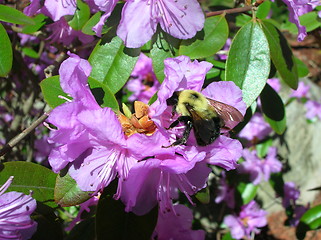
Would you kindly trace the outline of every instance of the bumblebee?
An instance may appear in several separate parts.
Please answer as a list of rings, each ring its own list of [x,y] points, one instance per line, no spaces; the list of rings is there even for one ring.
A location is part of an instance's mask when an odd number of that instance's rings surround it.
[[[186,126],[182,137],[176,140],[171,146],[186,144],[192,128],[194,130],[194,134],[198,145],[205,146],[214,142],[220,134],[221,128],[225,127],[230,130],[225,125],[227,121],[232,121],[239,122],[243,121],[243,116],[236,108],[221,102],[207,98],[202,94],[193,90],[182,90],[184,91],[175,92],[172,97],[167,100],[167,105],[173,106],[173,112],[176,112],[180,115],[177,120],[170,125],[168,129],[170,129],[176,126],[181,122]]]

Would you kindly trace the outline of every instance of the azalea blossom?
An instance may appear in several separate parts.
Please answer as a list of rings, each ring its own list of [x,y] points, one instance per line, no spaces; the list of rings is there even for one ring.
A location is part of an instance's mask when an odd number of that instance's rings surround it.
[[[256,143],[261,140],[262,140],[268,136],[272,131],[270,125],[266,122],[261,114],[257,112],[252,117],[248,124],[242,129],[238,135],[241,138],[246,140],[251,143]]]
[[[187,240],[201,240],[205,239],[205,230],[193,230],[191,229],[193,218],[192,212],[189,208],[184,205],[174,205],[172,209],[164,212],[159,211],[157,223],[155,230],[153,234],[152,239],[162,240],[166,240],[170,239],[174,240],[178,240],[182,239]]]
[[[130,169],[127,180],[123,184],[121,200],[125,203],[127,211],[132,211],[138,215],[142,215],[146,213],[159,202],[161,212],[172,208],[172,199],[177,198],[178,191],[184,193],[187,198],[206,186],[207,179],[211,169],[206,166],[207,163],[219,166],[225,168],[226,170],[235,169],[237,160],[241,157],[242,147],[239,141],[230,138],[222,135],[210,145],[201,147],[197,145],[194,137],[191,133],[186,145],[171,146],[177,136],[181,134],[183,130],[181,126],[170,129],[167,127],[179,116],[172,116],[172,106],[167,106],[167,100],[172,96],[174,92],[186,89],[192,89],[200,92],[203,85],[206,72],[210,69],[212,65],[206,62],[191,61],[187,56],[180,56],[176,58],[165,60],[165,79],[158,92],[158,99],[151,105],[149,114],[151,118],[157,126],[159,132],[165,137],[163,145],[163,149],[173,149],[175,155],[163,154],[157,154],[143,161],[138,162]],[[206,96],[228,103],[236,107],[244,114],[246,106],[242,99],[241,91],[231,82],[211,83],[202,93]]]
[[[194,37],[197,32],[203,28],[205,19],[204,14],[199,4],[196,0],[184,0],[180,1],[168,0],[153,1],[145,0],[131,0],[126,2],[123,8],[121,20],[117,30],[117,35],[123,40],[126,47],[133,48],[137,48],[142,46],[151,39],[157,28],[159,23],[163,31],[179,39],[188,39]]]
[[[312,120],[315,118],[321,119],[321,103],[316,101],[310,100],[308,100],[305,105],[307,111],[305,116],[306,116],[307,119]]]
[[[25,240],[30,239],[32,235],[36,232],[37,227],[37,223],[29,217],[36,208],[36,202],[30,195],[26,195],[15,191],[4,193],[10,185],[14,177],[10,177],[4,185],[0,189],[0,239],[18,239]]]
[[[258,204],[253,200],[245,205],[241,207],[241,211],[236,215],[227,215],[224,219],[224,224],[230,228],[231,234],[234,239],[238,239],[245,238],[251,239],[251,233],[259,233],[260,231],[258,228],[266,226],[267,222],[266,218],[267,212],[259,208]]]
[[[267,82],[276,92],[279,92],[281,89],[281,84],[279,79],[277,78],[270,78],[272,79],[268,79]]]
[[[245,160],[246,161],[242,162],[238,169],[239,173],[246,173],[250,175],[250,178],[251,182],[255,185],[259,184],[262,180],[268,181],[272,173],[276,173],[280,172],[282,168],[282,164],[277,158],[277,149],[274,147],[270,147],[268,151],[268,153],[265,159],[261,159],[256,155],[256,151],[249,151],[248,149],[244,149],[243,152],[243,156]]]
[[[283,0],[283,1],[288,7],[288,9],[290,13],[289,18],[290,22],[294,23],[297,27],[299,32],[297,40],[302,42],[307,35],[307,34],[305,26],[302,26],[299,19],[300,16],[307,13],[312,11],[316,6],[321,5],[320,1],[318,0]]]
[[[298,86],[297,90],[292,90],[292,94],[291,92],[290,97],[299,98],[297,99],[304,98],[308,97],[309,89],[310,91],[310,86],[306,85],[304,82],[300,81],[298,85]]]
[[[129,169],[139,160],[145,157],[154,155],[158,152],[163,152],[167,153],[173,150],[165,150],[161,148],[163,142],[157,143],[162,137],[157,133],[150,136],[143,134],[135,134],[128,138],[125,135],[121,124],[116,114],[109,108],[101,108],[97,103],[89,88],[87,81],[91,68],[89,64],[86,60],[80,59],[77,55],[71,54],[69,59],[65,60],[62,64],[59,70],[61,85],[62,89],[72,97],[73,99],[55,108],[49,116],[48,121],[58,129],[52,131],[49,139],[50,143],[54,145],[49,157],[49,162],[52,168],[56,173],[68,165],[71,177],[75,179],[80,188],[84,191],[98,191],[106,187],[117,175],[121,181],[126,179]],[[121,184],[119,184],[119,193],[121,190]],[[69,119],[65,122],[63,119]]]
[[[157,79],[153,70],[152,63],[152,59],[146,56],[145,54],[141,53],[129,80],[126,85],[127,89],[132,92],[132,95],[127,99],[132,102],[136,100],[141,101],[147,104],[150,99],[156,92],[159,88],[160,85]]]
[[[215,199],[215,203],[220,203],[224,201],[229,208],[233,209],[235,206],[235,199],[234,195],[235,191],[235,188],[229,185],[226,179],[226,176],[225,171],[222,171],[222,175],[219,181],[218,186],[218,191],[217,195]]]

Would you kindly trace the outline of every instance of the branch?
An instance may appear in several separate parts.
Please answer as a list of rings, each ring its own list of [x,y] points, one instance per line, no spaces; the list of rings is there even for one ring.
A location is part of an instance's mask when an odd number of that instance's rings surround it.
[[[29,134],[38,126],[44,121],[48,118],[49,114],[52,110],[48,110],[50,111],[46,112],[34,122],[27,128],[8,142],[0,151],[0,157],[4,156],[6,154],[11,151],[14,146],[16,145]]]
[[[256,8],[266,0],[256,0],[256,2],[251,5],[239,8],[228,9],[224,10],[217,11],[206,13],[206,17],[209,17],[223,14],[227,14],[240,13],[249,11],[253,9],[254,8]]]

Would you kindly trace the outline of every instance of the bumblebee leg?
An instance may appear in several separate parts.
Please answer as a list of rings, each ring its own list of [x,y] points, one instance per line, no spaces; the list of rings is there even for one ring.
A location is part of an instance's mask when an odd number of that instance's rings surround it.
[[[185,123],[185,129],[182,137],[176,140],[171,146],[181,145],[186,144],[187,141],[191,131],[193,127],[192,121],[190,120],[184,121]]]
[[[192,121],[190,120],[191,118],[187,116],[180,116],[179,118],[172,123],[171,123],[169,127],[165,129],[167,130],[171,129],[175,127],[181,122],[185,123],[185,125],[188,121]]]

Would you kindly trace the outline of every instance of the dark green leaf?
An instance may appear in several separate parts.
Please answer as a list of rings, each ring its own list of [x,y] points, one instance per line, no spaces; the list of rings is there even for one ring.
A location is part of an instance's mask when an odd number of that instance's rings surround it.
[[[175,57],[175,48],[165,40],[160,37],[160,35],[158,35],[157,40],[153,45],[152,50],[151,48],[150,56],[152,59],[152,63],[154,72],[159,82],[163,82],[164,78],[165,78],[164,69],[164,60],[167,58],[171,58]]]
[[[265,120],[269,123],[272,128],[277,134],[281,134],[285,131],[286,127],[286,114],[284,105],[282,100],[278,94],[276,93],[274,89],[267,84],[266,85],[260,96],[262,106],[262,110],[264,115]]]
[[[85,192],[81,190],[80,189],[77,184],[75,180],[67,173],[64,175],[61,174],[57,176],[55,188],[54,193],[54,198],[56,203],[64,207],[72,206],[77,205],[84,202],[90,198],[91,192]]]
[[[35,33],[37,31],[43,26],[46,24],[46,19],[47,21],[48,17],[42,14],[38,14],[38,15],[34,17],[35,25],[27,25],[23,27],[22,32],[22,33],[29,34]]]
[[[272,61],[275,66],[281,77],[287,85],[294,89],[296,89],[298,85],[298,77],[297,68],[292,51],[282,33],[273,25],[267,21],[263,21],[262,28],[265,34],[269,44],[270,52]]]
[[[222,238],[222,240],[234,240],[234,237],[233,239],[230,232],[229,232],[225,234],[224,235]]]
[[[41,81],[40,86],[45,100],[51,108],[54,108],[66,102],[66,100],[58,96],[62,96],[70,99],[70,97],[65,93],[64,92],[61,87],[60,84],[59,76],[57,75],[45,79]]]
[[[12,65],[13,58],[13,54],[10,40],[5,29],[4,28],[0,22],[0,66],[0,77],[4,77],[10,72]]]
[[[204,188],[195,195],[196,198],[203,204],[208,204],[210,201],[210,194],[209,187],[205,187],[207,188]]]
[[[55,214],[54,210],[51,208],[38,202],[37,203],[37,207],[35,211],[32,215],[32,219],[34,219],[37,223],[37,229],[36,233],[32,236],[32,240],[44,240],[42,239],[51,240],[62,240],[63,238],[63,226],[61,222],[60,222]]]
[[[264,19],[269,15],[271,8],[271,2],[269,1],[264,1],[263,3],[259,5],[256,15],[257,18]]]
[[[295,62],[297,66],[298,72],[298,77],[301,78],[302,78],[308,75],[309,74],[309,70],[305,63],[304,63],[299,59],[295,57],[294,60],[295,58]]]
[[[240,192],[243,203],[243,204],[247,204],[248,203],[252,200],[253,200],[256,195],[256,193],[258,188],[259,187],[251,183],[248,183],[240,182],[237,187],[238,192]]]
[[[84,25],[82,29],[82,32],[88,35],[94,35],[96,34],[92,29],[99,21],[102,14],[101,12],[98,12],[94,14]]]
[[[303,239],[307,231],[311,230],[320,229],[321,227],[321,205],[318,205],[314,207],[305,212],[303,216],[301,217],[300,222],[297,228],[297,232],[296,232],[298,239]]]
[[[318,12],[314,11],[312,11],[300,16],[300,23],[304,26],[306,27],[306,31],[309,32],[310,32],[316,29],[321,26],[320,17],[318,16]]]
[[[30,58],[35,58],[35,59],[39,58],[39,54],[34,50],[33,49],[28,47],[24,47],[23,49],[22,47],[22,52],[27,56],[32,57]]]
[[[27,16],[21,12],[16,9],[1,4],[0,7],[0,21],[8,22],[9,23],[25,25],[25,24],[30,25],[34,25],[35,23],[33,19]]]
[[[273,142],[273,140],[272,139],[268,139],[268,140],[263,142],[256,145],[255,147],[257,154],[258,157],[260,158],[264,158],[268,152],[269,148],[272,146]]]
[[[74,227],[73,227],[71,231],[67,237],[66,240],[95,240],[95,220],[94,218],[90,218],[84,220],[79,223]]]
[[[97,209],[96,220],[96,226],[97,240],[119,239],[134,240],[138,239],[141,240],[150,240],[155,227],[157,221],[158,207],[153,208],[150,212],[145,215],[141,216],[136,215],[131,212],[125,212],[125,207],[123,203],[119,200],[113,199],[113,196],[116,192],[117,186],[114,180],[104,191],[100,198]]]
[[[77,8],[74,15],[73,16],[72,20],[67,23],[75,30],[81,30],[82,28],[89,19],[90,17],[90,9],[88,5],[84,2],[81,0],[77,0]]]
[[[242,27],[238,32],[232,42],[226,64],[225,80],[233,82],[242,89],[243,95],[243,101],[249,106],[254,102],[261,92],[264,87],[270,71],[270,65],[269,48],[267,40],[258,22],[252,21]]]
[[[50,170],[38,164],[27,162],[18,161],[14,162],[7,162],[0,166],[1,167],[0,180],[0,185],[3,185],[6,180],[11,176],[14,176],[13,182],[8,189],[8,191],[15,191],[22,192],[25,194],[29,194],[31,189],[32,193],[33,191],[32,197],[38,201],[43,203],[49,206],[57,206],[54,202],[54,192],[55,180],[57,175]]]
[[[108,87],[113,94],[117,92],[124,86],[128,79],[135,65],[139,55],[139,49],[129,49],[124,46],[121,39],[117,37],[109,40],[107,36],[100,40],[92,52],[89,58],[89,63],[91,64],[92,68],[91,76]]]
[[[102,107],[109,107],[113,109],[114,110],[119,110],[119,106],[117,100],[114,95],[107,86],[102,83],[91,77],[89,77],[88,80],[91,90],[98,104]]]
[[[215,16],[207,18],[205,22],[203,30],[197,33],[195,37],[187,40],[183,40],[180,46],[179,51],[179,55],[184,55],[188,56],[192,59],[203,58],[208,57],[214,54],[222,48],[226,42],[229,32],[228,25],[224,16],[220,14],[219,16]]]
[[[269,181],[270,185],[271,185],[278,196],[283,197],[284,195],[284,182],[283,178],[282,173],[278,173],[276,174],[272,174]]]

